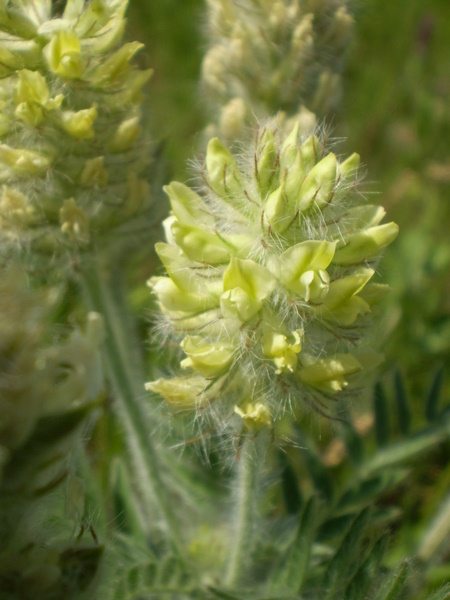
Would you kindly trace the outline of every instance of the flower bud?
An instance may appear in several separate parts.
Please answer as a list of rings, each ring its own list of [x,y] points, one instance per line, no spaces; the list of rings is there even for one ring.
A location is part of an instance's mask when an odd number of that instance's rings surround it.
[[[132,146],[140,134],[141,133],[140,120],[140,116],[134,116],[122,122],[114,133],[109,145],[109,150],[114,153],[124,152]]]
[[[80,41],[77,35],[70,31],[66,31],[62,30],[55,34],[48,45],[44,48],[43,53],[49,68],[52,72],[64,78],[71,79],[78,79],[83,75],[85,68],[81,53]]]
[[[324,299],[322,304],[315,308],[316,314],[323,316],[323,318],[342,325],[348,326],[353,324],[359,316],[370,312],[370,305],[357,294],[362,291],[365,286],[374,274],[374,270],[366,268],[359,268],[354,270],[353,274],[334,281],[330,284],[328,293]]]
[[[206,343],[201,336],[187,336],[181,344],[182,349],[189,358],[182,360],[180,364],[183,369],[192,368],[205,378],[216,377],[224,372],[229,366],[231,362],[233,353],[233,345],[224,343],[216,344],[210,344]]]
[[[219,128],[220,137],[226,139],[238,139],[242,137],[245,127],[246,121],[248,117],[247,113],[248,109],[243,99],[238,97],[230,100],[222,109],[220,113]]]
[[[242,420],[245,427],[252,433],[257,433],[266,427],[272,428],[272,420],[269,408],[260,402],[255,403],[247,402],[241,409],[238,405],[234,407],[234,411]]]
[[[316,359],[308,355],[302,355],[301,361],[302,367],[299,372],[299,377],[302,382],[320,391],[333,394],[342,390],[349,384],[345,377],[355,373],[362,369],[362,366],[355,357],[349,354],[337,354],[333,357],[325,359]]]
[[[261,338],[263,353],[265,357],[272,359],[277,368],[276,373],[278,374],[289,371],[293,373],[296,369],[297,365],[297,355],[301,350],[301,338],[303,334],[303,330],[295,330],[291,336],[292,340],[290,344],[287,336],[280,332],[272,331],[267,331]]]
[[[85,165],[80,177],[80,184],[85,187],[102,188],[101,189],[106,187],[108,180],[108,174],[104,167],[104,157],[100,156],[86,161]]]
[[[309,209],[313,204],[319,208],[322,208],[331,201],[332,195],[336,181],[336,156],[332,153],[330,153],[314,166],[308,174],[301,187],[299,207],[303,211]]]
[[[398,225],[392,222],[390,223],[366,229],[359,232],[348,235],[341,241],[337,245],[335,256],[335,262],[342,265],[357,264],[370,259],[379,255],[384,248],[394,241],[398,234]]]
[[[5,180],[15,175],[28,177],[42,175],[50,165],[50,160],[42,154],[31,150],[21,149],[15,149],[2,143],[0,146],[0,168],[2,163],[8,168],[2,173],[0,170],[0,179]]]
[[[207,406],[208,402],[204,395],[204,391],[206,384],[205,380],[199,376],[190,376],[192,377],[165,379],[159,379],[154,382],[150,382],[145,385],[146,389],[158,394],[162,396],[172,410],[177,411],[191,411],[200,409]]]
[[[242,260],[232,257],[229,266],[225,272],[223,279],[223,286],[224,292],[221,297],[221,306],[223,311],[230,316],[234,316],[243,322],[251,320],[262,307],[262,302],[274,289],[276,285],[276,279],[267,269],[250,260]]]
[[[24,228],[38,221],[38,218],[35,209],[32,205],[30,200],[23,194],[7,186],[3,186],[3,192],[0,201],[0,228],[11,233],[16,229]]]
[[[189,259],[200,262],[205,262],[213,264],[221,263],[225,263],[229,261],[230,252],[226,245],[215,235],[195,226],[182,224],[175,220],[171,226],[171,231],[176,243],[186,255]]]
[[[271,192],[271,182],[277,180],[276,174],[277,164],[277,150],[275,144],[273,132],[269,129],[266,129],[263,133],[256,149],[256,179],[261,196],[264,197]]]
[[[288,196],[285,191],[285,183],[283,182],[277,189],[270,194],[265,204],[264,210],[265,214],[265,218],[277,232],[282,233],[289,227],[292,219]]]
[[[286,286],[289,289],[300,296],[306,301],[318,302],[327,294],[329,286],[329,277],[325,270],[330,264],[333,259],[335,251],[335,243],[315,241],[306,241],[295,245],[284,252],[279,259],[280,279]]]
[[[64,205],[60,210],[60,220],[62,233],[66,235],[73,240],[80,243],[87,243],[89,240],[89,223],[88,218],[84,211],[79,207],[74,199],[72,198],[64,201]]]
[[[183,184],[177,182],[173,182],[163,188],[166,193],[169,197],[173,213],[178,220],[182,223],[190,224],[194,225],[200,221],[205,222],[209,222],[214,226],[214,218],[208,219],[208,208],[201,197],[192,190]]]
[[[213,138],[208,145],[206,157],[207,178],[210,186],[219,196],[228,195],[231,201],[237,196],[240,200],[241,184],[241,178],[234,157],[217,138]]]

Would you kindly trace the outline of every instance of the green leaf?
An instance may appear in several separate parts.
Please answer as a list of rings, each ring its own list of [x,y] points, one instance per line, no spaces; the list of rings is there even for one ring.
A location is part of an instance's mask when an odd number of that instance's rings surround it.
[[[334,495],[334,489],[333,482],[327,470],[313,450],[307,448],[305,452],[305,458],[309,473],[314,483],[317,492],[326,500],[331,501]]]
[[[299,600],[297,595],[295,596],[278,595],[274,596],[265,594],[261,595],[258,593],[248,589],[225,591],[213,586],[208,586],[208,591],[213,593],[215,598],[219,598],[225,600],[295,600]],[[202,600],[207,600],[204,595],[199,597],[196,594],[195,598],[202,598]]]
[[[442,387],[444,379],[444,369],[441,367],[436,373],[434,377],[426,400],[425,415],[427,419],[431,422],[435,420],[438,415],[438,409],[440,394]]]
[[[377,595],[375,596],[374,600],[396,600],[401,597],[402,592],[406,581],[409,566],[407,561],[404,562],[398,571],[391,576],[388,581],[381,589]]]
[[[424,430],[406,439],[378,451],[374,457],[364,465],[363,470],[366,477],[373,472],[409,461],[415,458],[420,454],[432,448],[449,437],[450,433],[450,419],[447,418],[438,425]]]
[[[309,564],[310,554],[313,543],[313,537],[316,530],[317,521],[318,503],[317,497],[311,497],[305,506],[299,518],[295,538],[289,550],[288,554],[279,571],[274,576],[278,589],[286,590],[295,594],[300,592],[305,575]]]
[[[370,558],[375,568],[378,569],[384,557],[389,546],[390,540],[390,533],[383,533],[374,545],[370,554]]]
[[[86,589],[90,584],[98,571],[104,552],[104,545],[91,545],[93,546],[69,548],[62,553],[60,557],[60,567],[62,571],[63,580],[67,583],[71,592],[75,590],[82,591]]]
[[[411,414],[407,395],[402,376],[400,371],[396,370],[394,376],[394,381],[396,405],[397,406],[398,422],[399,429],[403,435],[407,435],[410,430]]]
[[[372,503],[378,497],[395,487],[406,478],[409,472],[407,469],[395,468],[365,479],[355,481],[352,487],[346,492],[342,496],[338,503],[338,508],[361,508],[366,503]]]
[[[81,425],[89,413],[97,407],[97,403],[89,403],[67,411],[46,416],[39,419],[34,430],[23,446],[15,451],[11,460],[3,471],[2,485],[3,491],[14,490],[15,486],[24,486],[27,478],[34,478],[38,470],[48,467],[61,460],[66,451],[66,444],[70,442],[71,436]],[[52,480],[45,485],[48,491],[60,483],[60,472]],[[65,478],[65,471],[61,481]]]
[[[281,474],[281,481],[284,503],[288,514],[294,514],[298,512],[302,505],[303,501],[300,489],[298,485],[296,473],[290,464],[286,453],[279,451],[279,459],[282,471]]]
[[[146,542],[145,528],[141,512],[132,493],[132,487],[129,475],[126,469],[125,465],[120,457],[116,457],[112,463],[111,470],[111,495],[114,506],[116,520],[118,527],[125,532],[132,533],[135,540],[139,540],[140,543],[145,544]]]
[[[371,522],[371,509],[364,509],[354,520],[343,539],[339,548],[332,560],[327,570],[326,581],[326,587],[328,591],[326,598],[328,600],[339,597],[338,594],[342,589],[345,584],[353,575],[360,566],[362,538],[366,535]]]
[[[367,597],[367,593],[370,587],[372,580],[372,575],[369,568],[370,564],[370,556],[366,558],[366,559],[358,569],[355,574],[346,587],[344,594],[344,598],[347,600],[360,600]]]
[[[225,600],[239,600],[243,597],[240,595],[236,595],[233,593],[226,591],[221,590],[215,587],[209,586],[208,591],[212,592],[214,595],[214,597],[219,598]]]
[[[430,596],[427,600],[450,600],[450,583],[449,583],[443,587],[439,590],[438,590]]]
[[[364,553],[365,559],[347,586],[344,596],[346,600],[360,600],[368,597],[368,593],[374,579],[374,575],[378,570],[389,542],[389,534],[383,534],[376,540],[374,544],[368,547]]]
[[[388,403],[382,385],[378,382],[375,386],[374,397],[375,427],[375,433],[377,444],[382,447],[388,443],[390,434],[389,418]]]
[[[285,574],[285,578],[287,589],[291,590],[295,593],[299,593],[301,589],[309,563],[310,554],[317,523],[318,502],[316,497],[312,497],[306,505],[299,520],[296,537],[290,551],[290,554],[287,560]]]
[[[348,529],[350,525],[357,515],[357,511],[348,511],[327,520],[321,525],[316,537],[321,542],[328,542],[334,538],[343,535]],[[374,510],[372,516],[372,525],[380,527],[387,526],[399,517],[401,511],[397,508],[392,507],[390,508]]]
[[[330,518],[325,521],[321,526],[319,530],[318,537],[319,541],[328,541],[333,538],[339,536],[343,534],[347,531],[350,524],[355,518],[357,513],[354,511],[352,512],[348,512],[339,516]]]
[[[348,453],[349,457],[354,464],[360,464],[364,457],[364,450],[362,437],[358,433],[351,423],[348,420],[340,424],[343,431],[343,436],[344,440]]]

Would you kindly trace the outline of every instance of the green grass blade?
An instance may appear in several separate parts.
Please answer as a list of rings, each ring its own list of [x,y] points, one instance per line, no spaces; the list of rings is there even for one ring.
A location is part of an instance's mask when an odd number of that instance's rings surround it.
[[[349,580],[360,567],[361,555],[361,542],[366,533],[371,520],[371,509],[365,509],[356,517],[343,539],[339,548],[328,567],[326,581],[327,595],[325,596],[326,600],[333,600],[339,598],[342,593],[345,582]]]
[[[376,442],[380,446],[384,446],[388,443],[390,435],[389,413],[387,400],[382,384],[378,383],[375,385],[374,396],[375,429]]]
[[[396,600],[400,598],[405,585],[406,580],[408,573],[408,568],[409,566],[407,561],[404,561],[402,565],[398,571],[394,575],[390,577],[387,583],[381,589],[375,597],[374,600]]]
[[[399,429],[403,435],[407,435],[410,431],[411,417],[410,407],[403,379],[400,371],[396,370],[394,377],[394,383],[396,404],[397,408],[398,422]]]
[[[434,377],[426,400],[425,413],[426,418],[431,422],[435,420],[438,415],[438,411],[440,395],[444,379],[444,371],[442,367],[436,372]]]

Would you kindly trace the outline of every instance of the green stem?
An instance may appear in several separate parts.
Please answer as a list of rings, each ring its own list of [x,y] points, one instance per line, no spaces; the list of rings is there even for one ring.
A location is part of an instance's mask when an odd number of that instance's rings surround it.
[[[236,499],[236,518],[230,554],[225,576],[225,584],[230,587],[239,584],[249,560],[253,545],[254,521],[256,501],[256,488],[258,477],[258,468],[256,452],[256,441],[247,436],[244,440],[238,465]]]
[[[101,312],[105,325],[105,359],[107,374],[114,390],[118,406],[137,480],[144,498],[146,513],[149,525],[155,516],[152,510],[153,505],[164,520],[164,522],[172,549],[180,559],[184,560],[184,546],[179,532],[181,528],[172,510],[173,501],[169,496],[161,475],[162,470],[157,448],[152,440],[146,412],[141,403],[144,392],[144,383],[130,360],[130,352],[127,346],[127,332],[123,330],[123,319],[114,305],[114,294],[109,290],[103,274],[94,262],[83,270],[83,280],[86,299],[89,309]]]

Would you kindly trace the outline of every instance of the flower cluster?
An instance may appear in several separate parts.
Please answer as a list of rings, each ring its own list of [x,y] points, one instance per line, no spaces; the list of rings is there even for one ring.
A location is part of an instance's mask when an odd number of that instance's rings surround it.
[[[102,553],[102,546],[79,549],[71,545],[66,549],[60,544],[51,546],[48,531],[39,531],[40,525],[36,518],[36,509],[44,504],[53,490],[74,479],[69,477],[73,452],[79,445],[82,431],[103,389],[100,347],[103,337],[102,317],[95,313],[89,313],[86,331],[75,330],[65,342],[48,346],[42,343],[50,321],[50,311],[55,299],[51,293],[29,289],[24,272],[17,268],[0,268],[0,434],[0,534],[2,541],[0,552],[0,588],[4,598],[54,598],[69,597],[66,589],[68,573],[76,560],[79,573],[71,583],[87,586],[97,569]],[[76,507],[76,521],[83,515],[84,492],[73,484],[67,486],[68,505]]]
[[[58,470],[55,465],[66,462],[67,453],[62,452],[62,447],[71,447],[70,427],[65,431],[56,427],[58,417],[63,424],[66,418],[70,419],[71,412],[96,401],[103,388],[103,377],[99,350],[103,340],[103,329],[101,317],[96,313],[89,313],[86,332],[75,330],[65,342],[42,348],[42,340],[49,323],[49,312],[54,300],[51,293],[29,290],[24,272],[18,268],[2,269],[0,284],[0,328],[2,335],[0,342],[0,490],[2,485],[2,470],[6,478],[10,474],[23,493],[35,494],[35,486],[49,486],[46,476],[53,478]],[[16,453],[20,454],[38,432],[42,437],[39,443],[39,451],[45,455],[45,463],[53,468],[41,472],[37,471],[33,477],[18,470]],[[23,456],[20,458],[34,464],[37,459],[37,453],[33,456]],[[49,431],[44,435],[44,422],[48,421]],[[86,409],[82,408],[80,418],[86,414]],[[74,427],[81,422],[75,418]]]
[[[157,243],[156,250],[169,276],[151,278],[149,282],[169,329],[181,338],[183,376],[148,383],[148,388],[160,394],[175,411],[206,409],[220,404],[230,415],[237,413],[248,428],[255,430],[269,424],[289,406],[295,408],[302,402],[324,411],[325,399],[339,397],[351,382],[376,360],[363,346],[364,333],[372,319],[371,310],[387,286],[371,282],[381,251],[395,239],[398,229],[395,223],[380,224],[385,212],[381,206],[366,204],[359,191],[358,155],[354,154],[342,161],[327,148],[326,138],[313,134],[300,136],[298,122],[288,132],[278,119],[260,127],[250,151],[234,156],[216,137],[208,143],[201,194],[180,183],[174,182],[165,188],[171,203],[172,213],[165,222],[167,243]]]
[[[62,245],[85,245],[143,210],[147,201],[147,183],[139,176],[146,164],[140,123],[140,91],[152,73],[133,68],[129,62],[143,46],[136,42],[120,45],[125,22],[124,15],[128,0],[67,0],[63,9],[48,0],[0,0],[0,182],[4,184],[0,196],[0,239],[4,242],[34,242],[34,250],[54,252]]]
[[[339,75],[343,57],[353,26],[353,20],[346,8],[346,3],[341,0],[238,0],[209,0],[209,36],[211,43],[203,62],[202,83],[209,97],[222,107],[217,129],[220,137],[234,139],[240,135],[243,126],[249,124],[254,116],[265,118],[282,109],[290,115],[297,113],[302,103],[319,115],[325,115],[334,104],[339,90]]]

